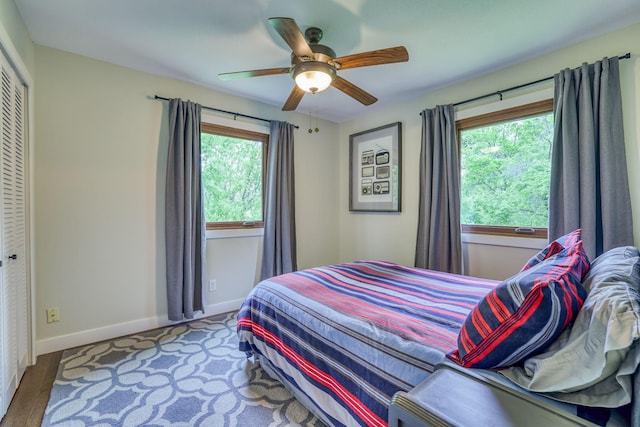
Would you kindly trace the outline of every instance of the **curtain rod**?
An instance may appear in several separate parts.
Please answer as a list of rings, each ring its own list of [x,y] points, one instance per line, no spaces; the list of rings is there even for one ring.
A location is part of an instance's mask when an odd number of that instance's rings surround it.
[[[256,120],[262,121],[270,123],[272,120],[262,118],[254,116],[247,115],[240,113],[234,112],[206,106],[202,105],[201,107],[205,109],[221,113],[233,115],[235,120],[236,117],[241,117]],[[170,99],[156,95],[153,98],[157,100],[170,101]],[[293,126],[297,129],[299,129],[299,126],[295,125]]]
[[[500,100],[502,100],[502,95],[503,93],[519,89],[541,83],[550,80],[554,78],[554,75],[549,77],[543,78],[538,80],[523,84],[515,86],[505,89],[483,95],[473,98],[458,102],[453,104],[454,107],[464,104],[468,103],[493,96],[500,96]],[[619,60],[626,59],[630,59],[630,52],[618,57]]]

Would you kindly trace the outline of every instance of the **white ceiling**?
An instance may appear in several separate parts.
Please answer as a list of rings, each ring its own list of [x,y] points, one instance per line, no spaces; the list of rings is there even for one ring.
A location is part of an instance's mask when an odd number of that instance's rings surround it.
[[[378,102],[366,108],[334,87],[315,95],[305,95],[297,110],[336,122],[342,122],[376,109],[392,105],[453,83],[469,79],[576,43],[601,34],[640,22],[640,0],[278,0],[14,0],[35,43],[147,72],[170,77],[281,107],[291,91],[293,81],[288,74],[222,81],[217,77],[218,73],[290,66],[290,49],[268,23],[268,17],[292,17],[303,30],[314,25],[325,32],[321,43],[333,48],[338,56],[402,45],[409,51],[409,62],[343,70],[339,75],[379,98]],[[611,51],[611,55],[627,53]]]

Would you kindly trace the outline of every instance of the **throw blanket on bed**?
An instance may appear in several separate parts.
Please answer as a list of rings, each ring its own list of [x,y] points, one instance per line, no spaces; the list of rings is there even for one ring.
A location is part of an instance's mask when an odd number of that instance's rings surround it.
[[[386,426],[389,402],[395,392],[409,390],[425,379],[450,350],[456,348],[458,332],[468,313],[499,282],[403,266],[386,262],[357,262],[310,269],[287,274],[266,280],[257,285],[242,306],[238,316],[239,349],[249,355],[255,354],[270,373],[276,376],[312,411],[330,425],[355,425]]]

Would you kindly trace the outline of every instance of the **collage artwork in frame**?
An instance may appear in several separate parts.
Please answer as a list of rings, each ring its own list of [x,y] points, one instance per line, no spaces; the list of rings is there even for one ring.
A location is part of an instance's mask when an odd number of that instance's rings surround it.
[[[349,211],[401,212],[401,123],[397,122],[387,125],[350,135],[350,190]]]

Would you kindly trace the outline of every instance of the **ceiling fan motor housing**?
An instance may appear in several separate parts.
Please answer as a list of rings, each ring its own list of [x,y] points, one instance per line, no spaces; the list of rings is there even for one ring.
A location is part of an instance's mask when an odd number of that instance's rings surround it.
[[[302,57],[296,56],[294,52],[291,55],[291,62],[292,66],[302,62],[312,61],[316,61],[328,63],[332,63],[336,56],[335,51],[329,47],[324,45],[318,44],[311,44],[309,46],[314,54],[314,58]]]

